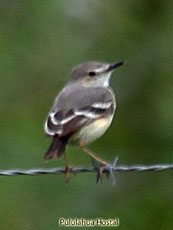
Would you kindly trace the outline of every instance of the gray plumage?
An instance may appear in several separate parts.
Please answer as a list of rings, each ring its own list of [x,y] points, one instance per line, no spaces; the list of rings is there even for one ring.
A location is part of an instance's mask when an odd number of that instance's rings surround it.
[[[50,115],[48,117],[47,124],[48,128],[52,133],[52,135],[57,135],[61,137],[67,135],[71,134],[75,132],[84,125],[91,123],[94,120],[99,118],[104,117],[113,112],[115,108],[114,98],[110,87],[108,91],[108,89],[104,87],[94,87],[96,88],[90,87],[67,87],[59,94],[55,101],[50,113],[51,114],[54,114],[54,117],[58,124],[56,125],[53,123]],[[95,108],[91,106],[97,103],[104,104],[110,104],[109,108],[104,109],[100,108]],[[73,119],[61,126],[61,122],[65,119],[72,116],[74,115]],[[77,113],[77,111],[81,111],[86,115],[75,115],[75,111]],[[93,113],[93,117],[89,118],[86,114],[90,112]],[[63,131],[61,132],[58,135],[58,131]],[[47,134],[51,136],[49,131]],[[94,116],[95,113],[95,118]]]
[[[53,137],[52,143],[45,156],[46,159],[57,158],[61,156],[65,152],[65,148],[68,142],[84,140],[85,144],[89,143],[100,137],[107,129],[111,124],[116,106],[114,94],[112,90],[109,86],[109,81],[112,70],[121,65],[122,65],[122,62],[114,63],[88,62],[79,65],[73,70],[67,83],[56,99],[45,123],[45,131],[48,137]]]
[[[107,70],[107,67],[110,65],[107,63],[99,62],[95,62],[94,61],[90,62],[87,62],[80,64],[73,69],[70,75],[70,77],[69,82],[74,81],[76,82],[79,78],[85,77],[88,73],[93,71],[97,70],[99,71],[100,69],[102,73],[103,72]]]

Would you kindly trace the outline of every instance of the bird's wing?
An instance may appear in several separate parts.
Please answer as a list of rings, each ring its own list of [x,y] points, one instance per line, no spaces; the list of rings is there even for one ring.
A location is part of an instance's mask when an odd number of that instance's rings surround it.
[[[91,87],[86,88],[82,87],[78,88],[77,87],[72,87],[67,89],[65,88],[57,97],[45,123],[45,131],[48,136],[52,136],[57,135],[60,137],[71,135],[78,131],[85,125],[89,124],[93,121],[97,119],[101,118],[110,114],[114,111],[115,107],[115,100],[113,95],[112,97],[111,91],[105,88],[100,87],[94,88],[89,88]]]

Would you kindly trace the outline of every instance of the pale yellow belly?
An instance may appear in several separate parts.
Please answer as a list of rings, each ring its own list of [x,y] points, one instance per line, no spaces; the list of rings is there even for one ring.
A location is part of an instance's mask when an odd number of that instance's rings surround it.
[[[81,140],[86,144],[88,144],[94,141],[103,135],[109,127],[112,121],[113,117],[114,116],[109,116],[109,118],[102,118],[98,120],[94,121],[90,124],[88,126],[84,127],[72,137],[70,141],[73,142],[79,141]]]

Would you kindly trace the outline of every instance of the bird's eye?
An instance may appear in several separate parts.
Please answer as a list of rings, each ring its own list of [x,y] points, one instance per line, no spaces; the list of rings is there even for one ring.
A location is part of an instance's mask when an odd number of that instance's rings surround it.
[[[87,74],[91,77],[96,76],[96,72],[92,71],[91,71]]]

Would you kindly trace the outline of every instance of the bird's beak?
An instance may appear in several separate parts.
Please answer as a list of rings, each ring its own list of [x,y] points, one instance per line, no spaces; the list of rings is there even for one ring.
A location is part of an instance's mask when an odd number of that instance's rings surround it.
[[[108,72],[112,71],[116,68],[124,64],[123,61],[119,61],[121,62],[116,62],[110,63],[110,65],[108,67],[106,72]]]

